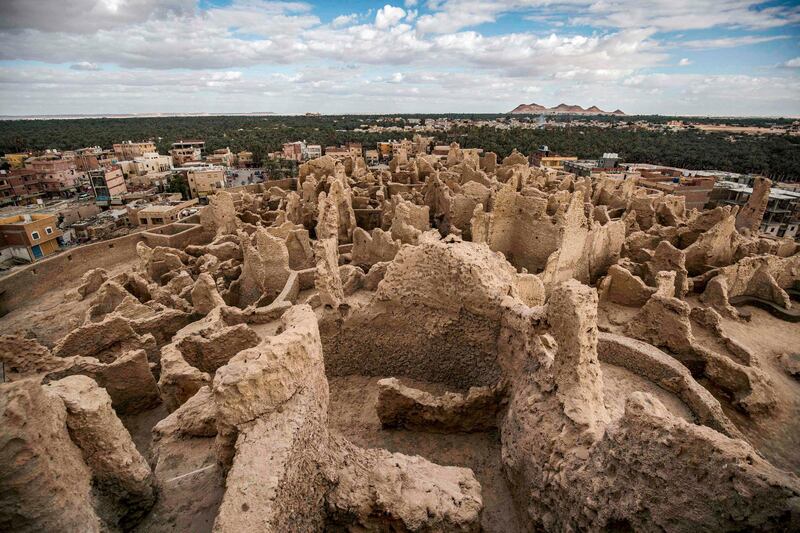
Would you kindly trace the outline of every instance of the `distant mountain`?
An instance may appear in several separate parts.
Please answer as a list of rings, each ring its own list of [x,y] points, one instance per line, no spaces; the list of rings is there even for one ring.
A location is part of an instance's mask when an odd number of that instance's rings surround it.
[[[521,104],[509,113],[516,114],[530,114],[535,113],[537,114],[548,111],[546,107],[533,103],[529,104]]]
[[[557,106],[549,108],[535,103],[529,104],[521,104],[509,113],[514,114],[573,114],[596,115],[625,115],[625,113],[618,109],[612,112],[605,111],[594,105],[585,109],[578,105],[570,105],[562,103]]]

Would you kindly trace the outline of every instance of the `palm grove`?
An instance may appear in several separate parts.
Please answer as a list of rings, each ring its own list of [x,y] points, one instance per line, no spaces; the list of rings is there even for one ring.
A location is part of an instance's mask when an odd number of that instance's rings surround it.
[[[528,154],[545,144],[554,152],[586,158],[594,158],[605,152],[617,152],[623,161],[658,164],[688,168],[762,174],[778,181],[800,181],[800,137],[787,135],[733,135],[726,133],[708,133],[693,129],[674,131],[656,131],[626,127],[631,121],[644,119],[652,124],[665,123],[670,117],[607,117],[598,119],[612,122],[611,127],[602,128],[583,125],[551,129],[498,129],[491,127],[461,126],[432,134],[438,143],[445,144],[455,141],[464,147],[479,147],[504,157],[515,148]],[[393,116],[346,116],[259,116],[167,117],[111,119],[26,120],[0,121],[0,151],[5,153],[52,148],[68,150],[97,145],[107,147],[123,140],[154,140],[160,153],[167,153],[174,141],[189,138],[204,139],[208,150],[229,147],[234,151],[248,150],[253,152],[256,165],[270,167],[267,153],[279,150],[284,142],[300,140],[325,146],[342,144],[348,141],[360,142],[369,149],[379,141],[412,136],[414,132],[370,133],[353,131],[364,123],[398,125]],[[761,125],[785,122],[785,119],[728,119],[728,123],[740,125]],[[490,120],[503,115],[448,115],[452,118]],[[415,114],[415,118],[434,118]],[[713,119],[717,123],[726,121]]]

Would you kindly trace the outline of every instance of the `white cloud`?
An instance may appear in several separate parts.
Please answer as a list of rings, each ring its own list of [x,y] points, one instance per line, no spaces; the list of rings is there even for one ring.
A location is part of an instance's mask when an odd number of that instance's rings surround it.
[[[678,66],[688,66],[692,64],[692,62],[690,59],[686,58],[683,58],[678,62]]]
[[[234,0],[230,5],[202,8],[193,0],[115,0],[116,11],[95,0],[2,0],[4,17],[0,22],[0,60],[27,60],[35,63],[6,65],[0,74],[0,112],[63,112],[191,111],[386,111],[385,101],[393,101],[393,111],[502,111],[513,108],[530,93],[553,104],[563,101],[635,111],[674,112],[671,106],[705,109],[697,100],[701,96],[727,113],[770,113],[780,101],[787,112],[797,112],[800,96],[796,88],[793,102],[787,97],[798,84],[797,70],[774,70],[784,77],[707,78],[715,82],[732,84],[749,96],[737,103],[728,89],[695,77],[680,79],[704,90],[671,85],[653,70],[676,65],[674,51],[738,46],[788,37],[789,29],[779,36],[711,34],[714,38],[690,40],[692,27],[760,28],[787,25],[800,14],[793,6],[754,9],[754,1],[669,0],[543,0],[428,0],[418,11],[414,2],[387,4],[376,11],[343,14],[324,24],[307,3],[258,0]],[[510,13],[554,29],[550,33],[483,31],[476,27]],[[684,24],[686,34],[668,39],[660,31]],[[780,87],[771,104],[764,80],[776,81]],[[60,16],[42,21],[43,6]],[[82,23],[94,9],[104,16]],[[797,68],[800,57],[779,66]],[[581,21],[592,26],[589,30],[569,24]],[[682,67],[692,62],[686,57],[676,63]],[[749,90],[751,86],[761,87],[761,96]]]
[[[433,14],[427,14],[418,18],[417,30],[422,33],[450,33],[481,24],[494,21],[496,16],[502,11],[502,6],[486,2],[476,6],[458,6],[448,1],[443,10]]]
[[[387,4],[382,8],[377,11],[375,21],[375,27],[382,30],[397,25],[406,15],[406,11],[402,8]]]
[[[85,71],[97,71],[102,69],[95,63],[93,63],[86,61],[83,61],[70,65],[70,69],[74,70]]]
[[[800,6],[790,5],[763,8],[760,0],[613,0],[561,0],[557,2],[550,0],[447,0],[428,3],[434,13],[420,17],[419,31],[434,33],[443,33],[457,31],[483,23],[495,21],[500,14],[512,12],[525,12],[534,16],[549,15],[555,10],[572,14],[571,21],[576,24],[617,28],[633,28],[652,27],[661,30],[682,30],[710,28],[723,26],[762,29],[779,27],[800,22]]]
[[[748,35],[746,36],[732,37],[697,40],[690,40],[677,43],[679,46],[692,49],[710,49],[727,48],[757,44],[790,38],[788,35],[768,36],[756,36]]]
[[[636,74],[622,79],[572,80],[566,85],[559,79],[544,80],[533,77],[504,77],[478,71],[454,73],[435,69],[374,75],[369,69],[326,68],[305,68],[291,74],[232,71],[199,72],[154,70],[81,72],[52,68],[0,68],[0,114],[55,113],[186,112],[234,112],[267,111],[294,113],[316,110],[327,112],[386,112],[386,102],[391,101],[394,112],[503,112],[535,97],[537,102],[554,105],[562,101],[611,108],[619,107],[629,113],[731,114],[755,115],[800,114],[796,78],[722,75],[709,76],[686,74]],[[666,100],[670,108],[662,107]]]
[[[347,15],[341,15],[336,17],[332,20],[331,25],[334,28],[338,28],[352,24],[358,20],[358,14],[349,14]]]
[[[195,0],[121,0],[112,2],[93,0],[3,0],[0,21],[0,29],[14,30],[34,29],[46,32],[90,33],[95,30],[114,28],[129,24],[143,22],[153,17],[162,17],[173,15],[192,13],[195,9]]]

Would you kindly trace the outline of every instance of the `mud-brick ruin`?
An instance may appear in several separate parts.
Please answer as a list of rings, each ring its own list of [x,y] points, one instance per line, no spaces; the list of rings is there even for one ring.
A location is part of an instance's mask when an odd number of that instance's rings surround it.
[[[516,152],[502,160],[453,145],[446,160],[400,151],[387,170],[370,171],[362,159],[322,157],[302,165],[298,178],[218,192],[196,216],[182,222],[65,252],[0,280],[0,353],[6,374],[0,392],[0,531],[214,531],[218,533],[312,531],[517,532],[530,531],[800,531],[800,286],[800,252],[796,243],[756,235],[770,183],[759,183],[747,207],[688,212],[681,197],[653,193],[630,180],[592,179],[534,169]]]

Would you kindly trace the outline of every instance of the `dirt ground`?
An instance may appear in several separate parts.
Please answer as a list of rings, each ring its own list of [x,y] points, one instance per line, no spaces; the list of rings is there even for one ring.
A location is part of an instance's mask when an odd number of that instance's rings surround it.
[[[725,402],[721,402],[726,413],[759,452],[776,466],[800,474],[800,381],[791,377],[780,365],[778,358],[781,354],[788,352],[800,352],[800,324],[786,322],[773,317],[766,311],[750,306],[744,306],[739,309],[751,312],[751,320],[746,323],[724,318],[723,326],[727,334],[751,350],[757,359],[758,365],[772,380],[778,405],[774,412],[756,417],[748,417]]]
[[[84,323],[85,315],[93,300],[92,296],[80,301],[76,290],[81,283],[79,278],[66,280],[62,288],[50,291],[23,306],[13,310],[0,318],[0,331],[4,334],[17,334],[31,336],[37,339],[43,345],[51,347],[67,334]],[[133,262],[126,262],[118,265],[109,271],[110,276],[132,269]]]
[[[601,369],[603,374],[604,396],[604,403],[611,419],[620,417],[623,413],[626,400],[631,393],[639,391],[648,393],[654,396],[673,414],[692,422],[696,422],[694,415],[685,403],[672,393],[663,389],[651,382],[624,368],[601,362]]]

